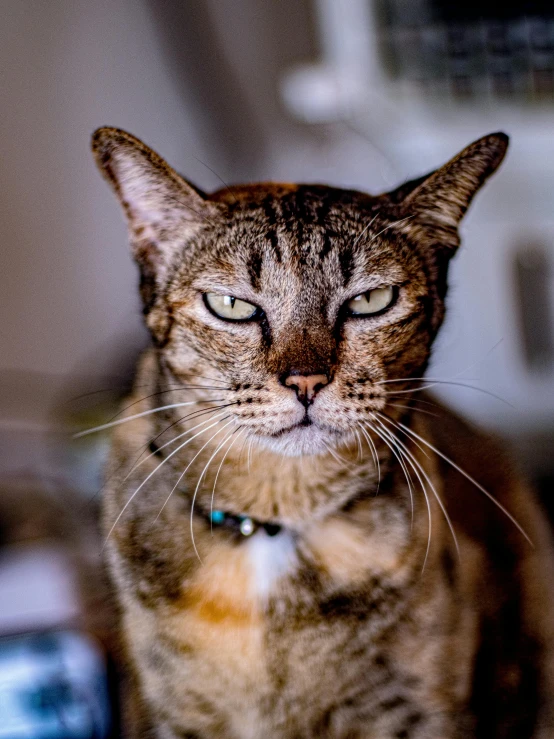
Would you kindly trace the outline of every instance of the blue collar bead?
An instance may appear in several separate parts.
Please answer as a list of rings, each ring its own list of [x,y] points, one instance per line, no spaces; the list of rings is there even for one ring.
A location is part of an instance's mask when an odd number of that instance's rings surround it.
[[[216,525],[220,525],[224,523],[226,515],[223,511],[217,510],[211,511],[210,518],[211,522]]]

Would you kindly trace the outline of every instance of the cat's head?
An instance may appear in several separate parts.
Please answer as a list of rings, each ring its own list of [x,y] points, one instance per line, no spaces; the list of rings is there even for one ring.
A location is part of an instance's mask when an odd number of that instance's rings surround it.
[[[475,193],[502,161],[509,139],[499,132],[477,140],[439,170],[379,197],[326,186],[265,183],[224,188],[208,196],[187,182],[153,151],[127,132],[103,127],[93,135],[93,148],[99,167],[113,187],[127,216],[133,253],[141,272],[141,289],[147,325],[176,381],[221,386],[229,414],[263,445],[283,454],[318,453],[349,439],[368,414],[385,409],[392,380],[421,376],[429,359],[432,342],[443,319],[448,263],[459,244],[458,225]]]

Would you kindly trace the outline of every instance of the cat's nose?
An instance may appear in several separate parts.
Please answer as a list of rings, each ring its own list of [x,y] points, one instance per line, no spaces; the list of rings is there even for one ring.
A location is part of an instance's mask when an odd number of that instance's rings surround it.
[[[322,373],[306,375],[292,370],[284,379],[283,383],[286,387],[290,387],[294,389],[299,400],[307,407],[313,400],[318,391],[323,387],[329,383],[329,378],[327,374]]]

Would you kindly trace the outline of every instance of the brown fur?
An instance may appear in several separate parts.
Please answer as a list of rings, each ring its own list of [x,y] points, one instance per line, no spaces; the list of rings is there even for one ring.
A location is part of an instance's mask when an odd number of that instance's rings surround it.
[[[109,483],[104,505],[108,560],[123,612],[123,633],[138,686],[134,696],[143,713],[128,735],[166,737],[377,739],[552,736],[552,614],[548,589],[552,558],[550,540],[535,503],[494,444],[439,405],[427,416],[418,387],[443,317],[448,263],[458,245],[457,225],[477,190],[502,160],[508,140],[494,133],[472,144],[443,168],[379,197],[322,186],[263,184],[227,188],[208,196],[193,188],[142,142],[117,129],[99,129],[92,143],[98,163],[119,197],[128,220],[134,254],[140,268],[145,314],[155,345],[142,359],[126,421],[115,428]],[[254,321],[233,324],[210,313],[201,296],[208,292],[232,295],[259,307]],[[283,527],[275,538],[260,530],[248,539],[224,526],[211,528],[206,515],[215,497],[215,508]],[[396,286],[397,300],[382,314],[362,318],[348,316],[345,306],[355,295],[388,284]],[[321,375],[329,379],[306,409],[284,380],[291,375]],[[439,451],[463,468],[506,508],[506,515],[440,456]],[[150,446],[151,452],[134,468],[138,452]],[[459,556],[444,513],[450,517],[459,547]],[[532,537],[533,549],[510,516]],[[147,411],[178,403],[198,404]]]

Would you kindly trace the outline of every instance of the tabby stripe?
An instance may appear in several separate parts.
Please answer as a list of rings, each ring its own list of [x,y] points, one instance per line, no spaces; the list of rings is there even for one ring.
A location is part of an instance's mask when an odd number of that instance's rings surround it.
[[[263,254],[255,248],[249,256],[247,264],[247,269],[252,286],[255,290],[259,290],[263,260]]]

